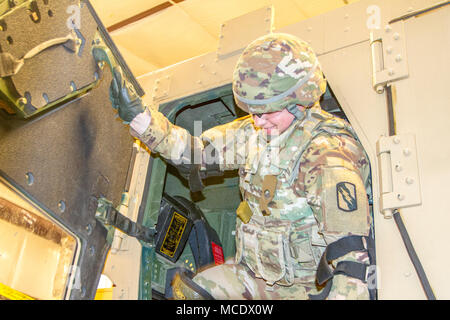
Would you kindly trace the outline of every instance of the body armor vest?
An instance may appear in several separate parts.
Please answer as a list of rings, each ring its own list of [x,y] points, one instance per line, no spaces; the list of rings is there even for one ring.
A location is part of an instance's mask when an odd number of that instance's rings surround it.
[[[252,215],[247,224],[237,218],[236,239],[236,263],[244,262],[254,272],[256,276],[264,279],[269,286],[275,283],[282,285],[290,285],[294,283],[314,284],[316,271],[320,258],[326,247],[326,243],[318,232],[318,225],[304,193],[295,182],[298,175],[301,156],[314,138],[321,134],[336,135],[348,135],[356,139],[356,135],[348,123],[331,115],[316,106],[306,110],[304,119],[295,121],[274,143],[270,142],[264,147],[253,147],[244,166],[239,169],[240,181],[240,188],[244,201],[251,211]],[[276,177],[274,190],[267,190],[265,184],[268,176]],[[273,148],[278,148],[277,152],[273,152]]]

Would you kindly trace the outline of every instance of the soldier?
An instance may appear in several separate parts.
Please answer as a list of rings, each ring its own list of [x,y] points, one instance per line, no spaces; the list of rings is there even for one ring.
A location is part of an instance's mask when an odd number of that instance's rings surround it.
[[[179,272],[172,281],[173,296],[178,299],[366,299],[373,298],[373,290],[369,290],[367,275],[373,254],[372,222],[367,195],[370,191],[370,169],[368,159],[355,133],[348,123],[320,109],[319,100],[327,88],[317,56],[306,42],[287,34],[270,34],[254,40],[240,56],[233,74],[233,92],[237,106],[250,115],[208,130],[199,137],[193,137],[184,129],[173,125],[158,111],[144,107],[139,97],[129,90],[119,69],[115,69],[111,89],[111,101],[122,119],[130,125],[132,134],[177,167],[189,181],[191,189],[198,190],[202,188],[201,179],[228,170],[239,169],[241,193],[243,200],[237,211],[236,238],[236,254],[234,262],[212,267],[195,275]]]

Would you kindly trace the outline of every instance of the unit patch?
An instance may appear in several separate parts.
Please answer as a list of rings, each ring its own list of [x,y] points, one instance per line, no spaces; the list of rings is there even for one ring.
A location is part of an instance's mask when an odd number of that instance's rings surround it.
[[[358,206],[357,205],[356,188],[354,184],[349,182],[341,182],[336,185],[336,189],[337,201],[338,208],[346,212],[351,212],[357,210]]]

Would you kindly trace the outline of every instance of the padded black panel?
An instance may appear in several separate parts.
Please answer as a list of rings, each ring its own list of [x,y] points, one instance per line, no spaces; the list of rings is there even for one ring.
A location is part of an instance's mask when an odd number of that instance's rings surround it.
[[[18,120],[14,122],[0,119],[0,171],[45,207],[49,209],[83,241],[82,258],[80,266],[82,289],[72,291],[72,299],[93,298],[100,273],[109,247],[105,240],[106,230],[94,217],[96,206],[95,198],[101,195],[118,204],[125,186],[129,164],[131,158],[133,140],[127,128],[115,115],[108,98],[109,84],[111,80],[110,72],[106,71],[100,85],[84,96],[32,121]],[[34,177],[34,183],[30,187],[26,182],[26,175],[29,171]],[[59,212],[58,203],[62,199],[67,206],[64,212]]]

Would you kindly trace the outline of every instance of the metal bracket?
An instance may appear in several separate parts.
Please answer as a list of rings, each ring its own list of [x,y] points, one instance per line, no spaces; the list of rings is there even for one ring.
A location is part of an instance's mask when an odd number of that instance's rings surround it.
[[[269,33],[273,31],[274,9],[272,5],[270,5],[246,14],[225,22],[221,26],[219,44],[217,51],[217,57],[220,59],[225,59],[230,56],[237,54],[246,47],[249,43],[257,38]],[[241,35],[238,37],[234,36],[237,34]]]
[[[146,243],[153,244],[155,239],[156,230],[142,226],[141,224],[134,222],[122,214],[116,209],[115,209],[110,201],[104,198],[99,198],[97,210],[95,214],[95,218],[102,223],[105,227],[114,227],[118,229],[127,235],[135,238]]]
[[[393,209],[415,206],[421,204],[421,196],[419,176],[417,160],[417,152],[414,134],[404,134],[387,137],[381,137],[377,143],[377,154],[380,176],[380,207],[382,212],[386,218],[391,218]]]
[[[167,97],[169,93],[171,81],[171,75],[167,75],[157,79],[153,88],[152,97],[153,95],[153,101],[157,101]]]
[[[389,83],[408,77],[409,73],[407,57],[404,24],[403,20],[388,26],[387,24],[383,31],[383,29],[378,30],[374,29],[370,34],[370,42],[372,57],[372,84],[375,91],[380,94],[384,92],[384,87]]]

